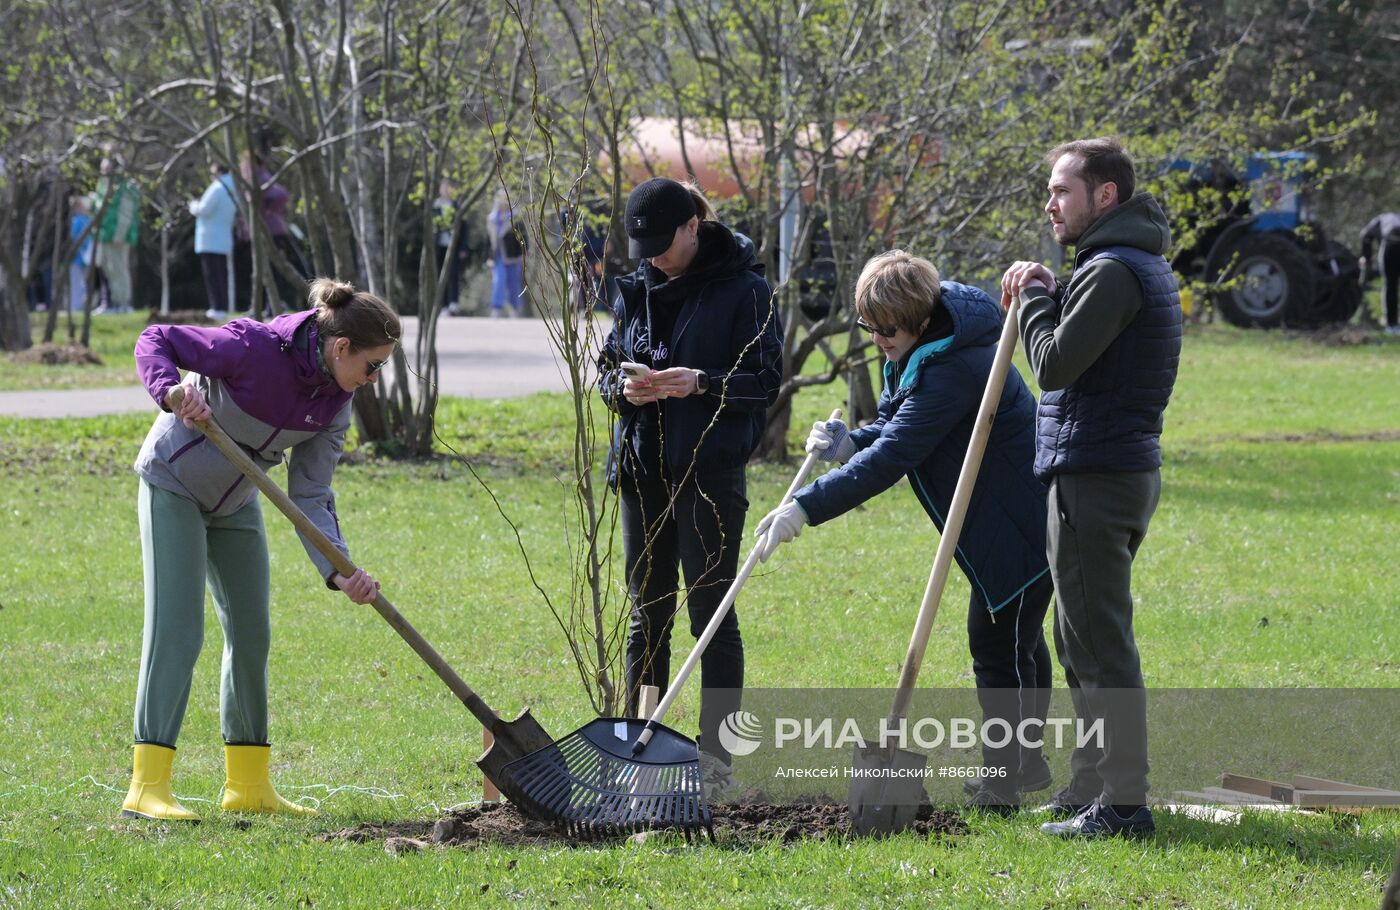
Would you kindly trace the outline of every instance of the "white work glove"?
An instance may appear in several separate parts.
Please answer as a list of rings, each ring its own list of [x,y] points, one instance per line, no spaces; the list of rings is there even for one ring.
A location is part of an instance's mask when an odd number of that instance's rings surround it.
[[[765,563],[780,544],[798,537],[807,521],[806,514],[796,501],[790,501],[769,513],[759,523],[755,531],[755,536],[760,538],[758,549],[760,561]]]
[[[807,453],[818,452],[820,460],[844,463],[855,454],[855,445],[850,436],[848,427],[842,420],[834,419],[823,422],[819,421],[814,423],[804,448]]]

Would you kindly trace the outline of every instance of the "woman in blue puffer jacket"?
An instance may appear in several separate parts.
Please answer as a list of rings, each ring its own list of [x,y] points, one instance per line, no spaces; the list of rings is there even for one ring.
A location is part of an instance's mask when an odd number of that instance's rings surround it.
[[[870,259],[857,280],[855,302],[859,322],[885,355],[883,392],[876,422],[852,431],[839,421],[815,424],[806,447],[842,464],[799,491],[791,502],[769,514],[758,525],[764,559],[807,524],[818,525],[835,518],[907,478],[919,502],[941,532],[952,499],[995,354],[1002,318],[1001,308],[981,290],[941,279],[929,261],[896,249]],[[973,588],[967,625],[979,700],[986,718],[1005,720],[1015,732],[1029,719],[1025,740],[1038,741],[1048,709],[1052,670],[1042,624],[1053,590],[1045,554],[1046,488],[1033,476],[1035,401],[1014,367],[1005,384],[954,557]],[[1019,792],[1049,787],[1049,770],[1039,748],[1018,748],[1016,740],[1001,748],[984,747],[980,785],[970,788],[973,806],[1004,814],[1019,806]]]

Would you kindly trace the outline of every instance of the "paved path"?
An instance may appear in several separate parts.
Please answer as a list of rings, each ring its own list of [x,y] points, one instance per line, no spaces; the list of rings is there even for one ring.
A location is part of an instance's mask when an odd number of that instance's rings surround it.
[[[477,398],[513,398],[541,391],[561,391],[567,388],[544,322],[536,319],[466,318],[442,318],[438,324],[439,385],[441,394]],[[0,415],[27,417],[78,417],[151,410],[155,406],[143,387],[135,385],[117,388],[19,391],[0,391]],[[411,357],[418,329],[416,318],[404,319],[405,348]]]

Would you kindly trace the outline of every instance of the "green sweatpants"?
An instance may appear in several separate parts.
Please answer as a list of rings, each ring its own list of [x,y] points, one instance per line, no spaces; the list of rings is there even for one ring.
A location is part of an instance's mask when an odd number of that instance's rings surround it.
[[[224,634],[220,700],[222,733],[226,744],[267,744],[267,660],[270,642],[270,572],[265,532],[258,498],[232,515],[218,518],[203,515],[195,502],[142,481],[137,502],[146,582],[143,641],[134,719],[135,742],[175,747],[188,702],[195,663],[203,644],[205,584],[207,580]]]
[[[1102,798],[1105,803],[1132,806],[1145,804],[1148,787],[1146,696],[1133,627],[1131,568],[1159,501],[1161,489],[1160,471],[1130,473],[1056,474],[1048,494],[1047,549],[1056,598],[1054,640],[1077,715],[1085,722],[1104,721],[1104,741],[1077,747],[1071,758],[1070,790],[1076,799]]]

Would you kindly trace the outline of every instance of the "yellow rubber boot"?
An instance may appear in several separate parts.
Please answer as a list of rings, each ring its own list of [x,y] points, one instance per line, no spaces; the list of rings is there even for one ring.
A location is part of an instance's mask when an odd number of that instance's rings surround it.
[[[278,794],[269,779],[269,763],[270,747],[258,745],[225,745],[227,776],[222,801],[222,809],[230,811],[280,813],[309,816],[317,814],[316,810],[289,802]]]
[[[175,750],[164,746],[149,744],[136,744],[134,748],[132,781],[121,811],[123,817],[179,821],[199,822],[201,817],[182,806],[173,795],[170,784],[171,772]]]

